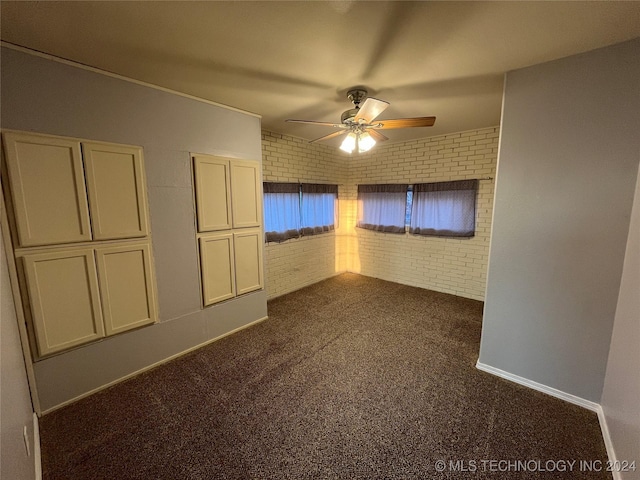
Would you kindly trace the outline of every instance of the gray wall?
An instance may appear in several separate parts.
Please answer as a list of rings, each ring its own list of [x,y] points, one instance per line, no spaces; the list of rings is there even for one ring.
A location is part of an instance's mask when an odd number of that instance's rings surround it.
[[[495,203],[482,337],[479,362],[593,402],[600,402],[621,276],[640,152],[640,39],[508,73],[506,77]]]
[[[616,455],[618,460],[639,461],[640,443],[640,292],[640,172],[637,181],[622,278],[608,360],[603,393],[601,402]],[[624,480],[640,479],[640,468],[633,472],[621,473]]]
[[[2,48],[1,65],[1,120],[3,128],[22,130],[142,146],[144,150],[154,255],[158,290],[160,324],[107,339],[36,363],[35,370],[42,409],[46,410],[63,402],[267,315],[265,292],[250,294],[204,310],[201,306],[190,160],[190,152],[220,155],[261,161],[260,117],[246,114],[6,48]]]
[[[4,244],[0,236],[0,384],[0,417],[2,424],[0,442],[0,478],[23,480],[36,479],[33,446],[33,412],[18,329],[14,304],[7,266]],[[23,430],[26,426],[30,440],[31,457],[27,455],[23,438]]]

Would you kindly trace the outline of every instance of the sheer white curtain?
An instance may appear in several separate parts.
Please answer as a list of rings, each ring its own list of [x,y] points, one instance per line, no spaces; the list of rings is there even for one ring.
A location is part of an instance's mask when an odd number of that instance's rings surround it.
[[[266,182],[263,184],[264,194],[264,212],[265,220],[264,224],[266,240],[268,242],[274,241],[279,242],[292,238],[296,238],[300,236],[300,201],[299,184]]]
[[[357,226],[361,228],[394,233],[404,233],[405,229],[405,220],[408,185],[404,184],[400,185],[392,184],[394,185],[358,185],[358,213]]]
[[[301,189],[302,193],[301,210],[302,235],[312,235],[318,233],[327,232],[334,229],[335,221],[335,207],[338,190],[336,185],[314,184],[302,184]]]
[[[459,181],[419,184],[414,185],[413,203],[411,215],[410,233],[421,235],[436,236],[473,237],[475,232],[476,201],[478,180],[464,180]]]

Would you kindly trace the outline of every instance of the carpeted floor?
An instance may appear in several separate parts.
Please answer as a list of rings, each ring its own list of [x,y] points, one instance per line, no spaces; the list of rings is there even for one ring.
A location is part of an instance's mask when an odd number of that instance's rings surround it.
[[[346,273],[269,302],[269,320],[41,418],[44,479],[313,479],[421,479],[612,478],[604,472],[589,473],[580,462],[606,461],[606,452],[595,413],[476,370],[483,303],[466,299]]]

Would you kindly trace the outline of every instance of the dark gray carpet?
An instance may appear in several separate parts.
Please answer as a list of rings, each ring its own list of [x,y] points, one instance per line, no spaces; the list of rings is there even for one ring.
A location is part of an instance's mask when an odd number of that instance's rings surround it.
[[[605,473],[580,472],[579,462],[566,472],[539,472],[570,466],[556,461],[607,461],[596,414],[476,370],[483,303],[351,274],[344,274],[269,302],[269,320],[41,418],[44,479],[393,479],[612,478]],[[446,460],[444,472],[436,472],[437,460]],[[476,471],[455,472],[452,467]]]

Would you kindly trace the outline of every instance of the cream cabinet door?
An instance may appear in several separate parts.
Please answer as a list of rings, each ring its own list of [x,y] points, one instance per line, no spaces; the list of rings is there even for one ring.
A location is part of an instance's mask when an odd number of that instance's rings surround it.
[[[232,225],[231,214],[230,180],[229,161],[221,158],[203,155],[194,155],[194,169],[196,196],[196,203],[198,231],[203,232],[230,229]]]
[[[235,270],[236,282],[236,291],[238,295],[261,289],[263,286],[263,270],[262,253],[263,245],[261,229],[251,229],[234,233]]]
[[[148,236],[148,224],[146,212],[146,197],[142,148],[101,143],[82,142],[91,217],[94,239],[100,240]]]
[[[231,176],[232,210],[233,228],[255,227],[261,225],[262,213],[262,200],[260,180],[259,163],[254,161],[250,161],[233,160],[230,162]]]
[[[106,335],[111,335],[156,322],[157,317],[156,311],[151,261],[150,246],[149,242],[120,244],[107,247],[96,248],[96,256],[102,308]]]
[[[93,249],[79,249],[28,255],[24,255],[24,266],[37,345],[41,356],[46,355],[101,338],[104,334]]]
[[[235,273],[233,247],[233,234],[229,233],[227,234],[215,234],[204,236],[199,239],[203,295],[205,306],[231,298],[235,297]]]
[[[91,240],[91,233],[80,145],[78,141],[39,135],[7,132],[3,134],[11,193],[13,199],[18,238],[21,247],[76,242]]]

